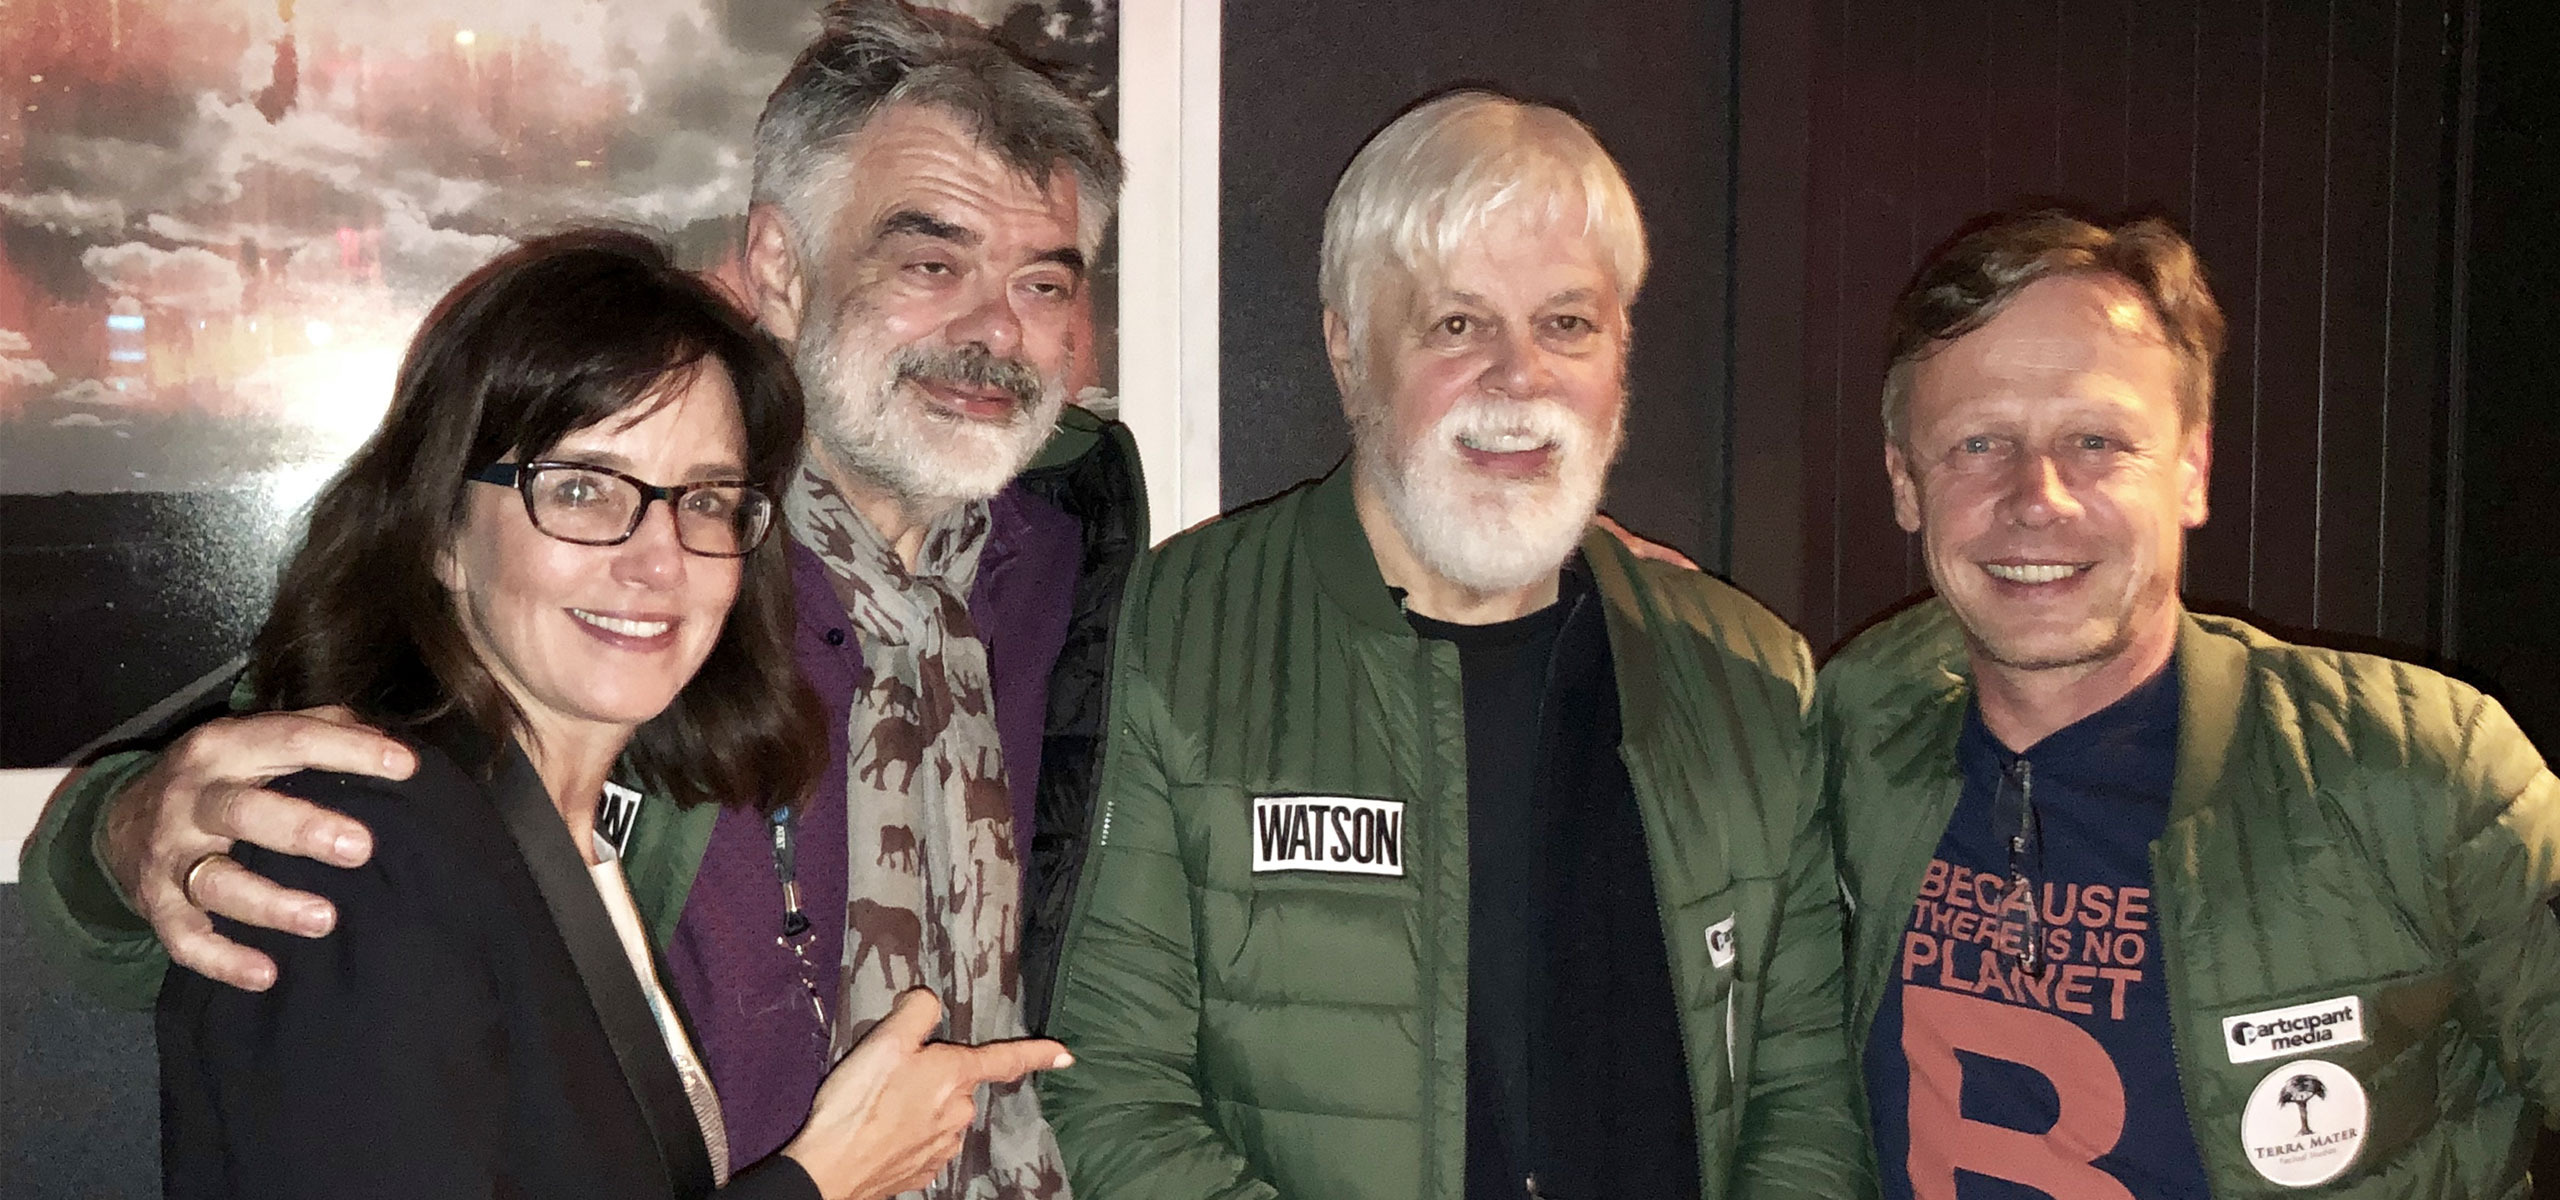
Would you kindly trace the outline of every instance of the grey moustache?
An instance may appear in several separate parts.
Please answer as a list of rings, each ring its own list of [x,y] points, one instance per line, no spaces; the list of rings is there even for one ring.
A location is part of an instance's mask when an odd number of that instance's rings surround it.
[[[979,346],[970,346],[955,350],[933,350],[911,349],[900,355],[897,370],[900,380],[993,389],[1009,394],[1026,407],[1035,403],[1044,391],[1038,372],[1019,360],[997,356]]]

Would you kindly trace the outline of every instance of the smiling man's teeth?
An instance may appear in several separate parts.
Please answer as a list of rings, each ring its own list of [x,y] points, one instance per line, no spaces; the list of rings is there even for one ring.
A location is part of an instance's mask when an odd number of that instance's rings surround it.
[[[1457,441],[1466,448],[1487,453],[1514,453],[1542,448],[1550,443],[1534,433],[1526,431],[1501,431],[1497,432],[1472,432],[1459,434]]]
[[[667,621],[639,621],[612,617],[583,610],[571,609],[571,613],[578,619],[595,627],[624,636],[643,638],[652,638],[665,634],[673,625]]]
[[[2076,573],[2079,567],[2063,564],[2037,564],[2017,565],[1994,563],[1984,563],[1982,568],[1995,577],[2016,583],[2037,584],[2055,582]]]

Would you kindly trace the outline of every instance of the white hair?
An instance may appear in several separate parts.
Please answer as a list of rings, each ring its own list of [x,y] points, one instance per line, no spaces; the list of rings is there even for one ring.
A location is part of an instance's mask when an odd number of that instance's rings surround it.
[[[1639,209],[1619,167],[1586,126],[1561,110],[1482,91],[1464,89],[1435,98],[1407,111],[1372,138],[1356,155],[1337,183],[1325,215],[1319,283],[1323,304],[1348,324],[1356,356],[1365,345],[1369,307],[1377,301],[1377,275],[1389,267],[1419,278],[1453,258],[1459,246],[1497,216],[1523,215],[1542,221],[1575,221],[1593,239],[1624,303],[1631,303],[1646,273],[1647,253]]]

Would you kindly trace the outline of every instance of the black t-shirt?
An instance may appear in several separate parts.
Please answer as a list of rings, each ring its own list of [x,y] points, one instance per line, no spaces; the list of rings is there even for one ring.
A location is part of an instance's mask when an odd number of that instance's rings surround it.
[[[1472,1199],[1698,1196],[1695,1125],[1666,952],[1640,815],[1618,750],[1621,728],[1604,618],[1579,561],[1566,569],[1558,604],[1513,621],[1468,627],[1408,614],[1417,633],[1458,647],[1465,697],[1468,762],[1470,912],[1468,1021],[1467,1194]]]

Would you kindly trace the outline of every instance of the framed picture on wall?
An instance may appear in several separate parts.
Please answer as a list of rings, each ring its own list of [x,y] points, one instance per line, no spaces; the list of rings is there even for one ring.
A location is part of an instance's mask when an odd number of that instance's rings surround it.
[[[751,173],[750,132],[767,93],[815,28],[816,0],[25,0],[0,30],[0,412],[0,768],[61,765],[219,693],[262,618],[303,506],[381,417],[404,345],[433,299],[516,236],[573,221],[612,220],[657,231],[688,265],[719,275],[734,268]],[[946,3],[1085,73],[1107,115],[1118,47],[1110,7],[1083,0]],[[1101,345],[1111,347],[1113,287],[1099,286]]]

